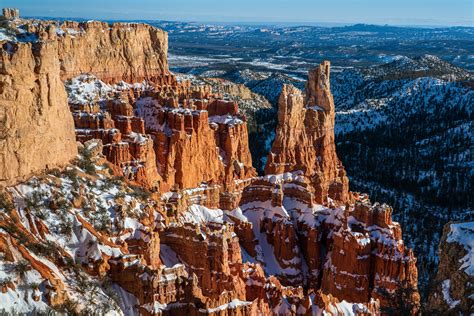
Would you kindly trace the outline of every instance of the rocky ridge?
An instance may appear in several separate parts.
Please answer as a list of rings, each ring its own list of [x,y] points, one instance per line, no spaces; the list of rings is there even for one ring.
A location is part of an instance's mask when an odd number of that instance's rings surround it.
[[[233,315],[273,314],[279,315],[342,314],[378,314],[386,309],[402,308],[414,315],[419,307],[416,260],[401,238],[400,224],[391,221],[391,209],[385,205],[372,205],[366,196],[350,192],[345,172],[335,152],[334,135],[334,106],[329,84],[329,61],[309,72],[306,94],[290,86],[285,86],[279,102],[279,124],[263,177],[256,176],[248,146],[246,118],[239,112],[236,100],[230,100],[209,86],[178,79],[167,71],[166,61],[155,63],[157,56],[166,56],[166,45],[154,45],[154,34],[162,34],[143,26],[124,24],[111,26],[97,22],[83,26],[85,34],[59,34],[44,21],[32,32],[35,43],[4,42],[4,57],[10,45],[25,47],[48,45],[67,47],[86,44],[101,28],[115,40],[102,47],[101,64],[93,67],[85,62],[82,48],[68,50],[68,64],[62,72],[53,69],[56,80],[65,79],[69,97],[61,107],[71,110],[80,151],[78,159],[63,172],[54,170],[3,190],[1,198],[0,249],[2,253],[2,298],[8,311],[28,312],[49,309],[83,312],[99,308],[120,314],[158,315],[179,313]],[[109,59],[120,45],[133,45],[135,34],[139,39],[147,29],[153,43],[150,60],[109,69]],[[57,66],[62,62],[59,54],[51,54]],[[13,280],[5,276],[13,271],[18,275]],[[61,25],[76,28],[75,24],[66,22]]]
[[[460,314],[467,315],[473,313],[474,299],[474,273],[473,269],[474,251],[474,222],[458,222],[446,224],[444,230],[441,240],[439,250],[440,261],[436,278],[437,283],[430,294],[428,306],[429,313],[444,314]]]

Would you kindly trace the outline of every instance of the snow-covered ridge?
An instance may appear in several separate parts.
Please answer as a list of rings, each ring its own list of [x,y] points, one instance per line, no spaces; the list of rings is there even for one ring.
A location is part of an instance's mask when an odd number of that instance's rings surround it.
[[[457,107],[462,107],[470,113],[474,113],[474,90],[464,87],[458,83],[449,82],[438,79],[426,77],[405,82],[401,85],[381,98],[368,98],[346,110],[336,110],[336,117],[335,134],[343,134],[358,131],[371,130],[383,125],[396,123],[420,112],[434,113],[435,109],[442,106],[444,111],[456,110]],[[378,86],[383,87],[384,81]],[[337,108],[342,105],[336,103]]]

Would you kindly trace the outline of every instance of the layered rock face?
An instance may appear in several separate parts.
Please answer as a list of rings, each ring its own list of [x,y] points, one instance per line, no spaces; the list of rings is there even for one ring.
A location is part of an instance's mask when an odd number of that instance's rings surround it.
[[[84,142],[96,138],[101,139],[104,144],[104,153],[108,160],[119,167],[127,178],[164,193],[172,189],[180,190],[206,187],[208,193],[217,191],[218,195],[217,199],[209,199],[205,205],[211,207],[233,208],[237,206],[243,181],[255,176],[248,144],[248,135],[245,117],[239,114],[236,102],[223,99],[220,95],[212,93],[209,86],[191,86],[189,81],[179,82],[170,75],[171,81],[151,84],[119,85],[108,85],[94,77],[82,75],[67,81],[66,86],[69,93],[69,104],[73,113],[78,141]],[[82,91],[90,91],[87,96],[79,96]],[[203,195],[201,191],[196,191],[196,199]]]
[[[137,110],[140,116],[145,118],[145,127],[155,140],[158,167],[168,188],[174,186],[180,189],[197,188],[201,183],[222,185],[225,191],[234,188],[234,180],[250,178],[255,175],[249,150],[247,128],[244,117],[240,116],[235,102],[223,100],[206,92],[200,99],[193,98],[191,102],[189,97],[176,102],[176,106],[164,106],[160,104],[160,99],[149,97],[138,100],[136,104]]]
[[[60,63],[58,57],[59,46],[56,41],[33,43],[4,43],[0,48],[1,59],[0,66],[0,185],[10,185],[34,173],[41,172],[45,169],[66,164],[76,156],[77,152],[74,134],[74,124],[69,110],[65,106],[67,98],[63,83],[60,77]]]
[[[328,195],[333,199],[343,202],[347,201],[349,197],[348,190],[348,181],[343,167],[336,154],[334,139],[334,122],[335,114],[334,103],[330,88],[329,77],[330,73],[329,62],[324,62],[320,66],[309,72],[305,96],[298,89],[290,85],[285,85],[279,98],[278,123],[275,139],[265,167],[265,174],[277,174],[299,170],[303,171],[306,176],[311,179],[315,192],[316,202],[323,203]]]
[[[154,149],[154,143],[151,137],[145,134],[144,120],[134,115],[132,105],[134,88],[128,85],[119,88],[107,85],[92,75],[82,75],[66,82],[67,90],[69,94],[69,105],[73,115],[77,141],[84,143],[93,139],[100,139],[104,145],[100,148],[107,159],[121,170],[124,177],[148,188],[155,189],[159,188],[161,179],[156,166],[156,157]],[[79,97],[80,91],[91,91],[90,95]],[[132,99],[128,94],[131,93]]]
[[[474,312],[474,267],[473,263],[474,253],[474,222],[463,222],[459,223],[449,223],[445,225],[439,248],[440,261],[436,278],[437,282],[431,292],[428,303],[428,311],[433,314],[458,315],[468,315]]]
[[[22,36],[27,32],[29,43],[4,43],[0,51],[2,56],[0,82],[0,97],[2,102],[0,110],[0,119],[3,123],[0,128],[0,137],[2,152],[0,163],[0,184],[12,184],[22,178],[45,169],[65,164],[77,154],[74,138],[71,132],[72,123],[71,116],[65,108],[66,98],[62,80],[74,77],[82,73],[92,73],[107,82],[117,82],[123,80],[131,82],[146,80],[164,82],[169,74],[167,62],[167,36],[166,32],[144,24],[115,24],[109,27],[108,23],[96,22],[83,23],[69,22],[57,25],[49,21],[27,21],[16,19],[7,26]],[[18,10],[6,8],[3,12],[5,19],[18,18]],[[141,148],[141,152],[152,152]],[[115,148],[114,152],[124,150]]]
[[[159,80],[169,74],[167,60],[167,53],[168,45],[166,32],[146,24],[130,23],[115,23],[110,25],[105,22],[92,21],[86,22],[75,22],[67,21],[63,23],[56,23],[49,21],[36,21],[32,23],[27,21],[24,27],[28,33],[34,34],[43,41],[58,41],[58,56],[61,67],[61,78],[64,80],[72,78],[84,73],[92,74],[108,83],[115,83],[120,81],[133,82],[140,82],[146,79],[151,81]]]
[[[115,23],[111,25],[104,22],[93,22],[83,23],[67,22],[59,26],[59,31],[65,34],[60,36],[59,55],[61,62],[61,74],[63,79],[70,78],[83,73],[91,73],[106,82],[117,82],[123,80],[127,82],[140,82],[145,79],[153,81],[168,74],[167,53],[168,44],[167,39],[167,33],[154,27],[144,24],[131,24]]]

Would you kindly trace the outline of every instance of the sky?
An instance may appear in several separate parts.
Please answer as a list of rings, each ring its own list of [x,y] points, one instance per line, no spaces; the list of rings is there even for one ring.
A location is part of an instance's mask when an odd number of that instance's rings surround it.
[[[150,20],[192,21],[203,22],[279,22],[328,24],[335,23],[351,24],[360,23],[402,25],[453,25],[474,26],[474,0],[318,0],[73,0],[0,0],[0,7],[19,7],[21,16],[75,17],[73,18],[133,20],[141,19]]]

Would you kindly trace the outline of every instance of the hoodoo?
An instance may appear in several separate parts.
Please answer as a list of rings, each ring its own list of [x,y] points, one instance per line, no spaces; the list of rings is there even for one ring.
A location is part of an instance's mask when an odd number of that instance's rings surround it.
[[[343,167],[336,154],[334,139],[334,127],[335,111],[333,97],[331,93],[329,80],[330,72],[330,63],[326,60],[318,67],[309,72],[305,96],[301,91],[290,85],[284,85],[278,103],[278,124],[275,138],[265,169],[265,174],[279,174],[287,172],[301,171],[311,182],[315,190],[314,197],[319,204],[325,202],[328,196],[341,202],[346,202],[349,197],[348,190],[348,180]]]

